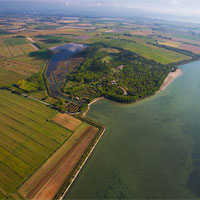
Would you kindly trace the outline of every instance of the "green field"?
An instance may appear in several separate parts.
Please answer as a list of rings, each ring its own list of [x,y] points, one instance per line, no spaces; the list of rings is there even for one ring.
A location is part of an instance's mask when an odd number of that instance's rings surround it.
[[[12,194],[14,194],[19,186],[54,152],[57,148],[61,146],[72,133],[50,121],[58,111],[56,111],[22,96],[16,95],[4,90],[0,90],[0,107],[1,105],[0,114],[0,162],[0,200],[4,196],[11,198],[13,198]]]
[[[38,41],[39,45],[43,48],[51,47],[61,45],[70,42],[74,42],[87,44],[91,44],[100,43],[110,47],[118,47],[135,52],[142,56],[146,57],[147,59],[151,59],[155,61],[160,63],[165,64],[182,61],[183,60],[189,59],[190,57],[184,55],[177,52],[172,51],[162,48],[157,47],[150,44],[148,44],[148,39],[147,41],[143,40],[140,37],[139,39],[120,36],[116,39],[108,39],[105,37],[98,37],[98,36],[85,40],[68,38],[68,37],[53,36],[47,35],[49,36],[40,36],[39,38],[35,37],[34,39]]]
[[[0,39],[0,56],[7,57],[13,57],[21,55],[34,51],[33,47],[31,47],[29,42],[24,38],[7,38],[5,39]]]
[[[84,43],[92,44],[97,43],[99,43],[107,45],[110,47],[119,47],[124,49],[129,50],[138,54],[148,59],[151,59],[162,64],[166,64],[170,63],[177,62],[191,58],[189,57],[179,53],[162,48],[157,47],[146,43],[146,42],[138,40],[131,40],[119,38],[117,39],[107,39],[103,37],[101,38],[94,38],[87,40],[84,41]]]
[[[0,68],[0,87],[6,85],[8,85],[13,84],[22,79],[26,78],[25,76],[18,74],[14,72],[8,71]]]

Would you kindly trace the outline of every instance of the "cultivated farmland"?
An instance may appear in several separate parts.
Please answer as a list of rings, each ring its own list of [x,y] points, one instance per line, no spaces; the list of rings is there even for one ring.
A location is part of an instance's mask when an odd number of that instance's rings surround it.
[[[21,75],[14,72],[5,70],[0,67],[0,87],[6,85],[14,84],[15,83],[20,80],[24,79],[26,76]]]
[[[76,119],[73,117],[67,114],[62,114],[60,113],[56,115],[53,119],[53,121],[54,121],[64,127],[72,131],[74,131],[83,123],[80,120]]]
[[[163,64],[166,64],[174,62],[178,62],[184,60],[190,59],[190,57],[184,55],[176,52],[170,51],[166,49],[157,47],[150,44],[148,44],[144,42],[139,39],[132,38],[126,37],[121,37],[113,39],[111,39],[103,37],[102,38],[98,37],[100,38],[96,38],[83,41],[86,43],[94,44],[92,43],[99,43],[113,47],[118,47],[135,52],[140,55],[148,59],[151,59]]]
[[[190,43],[186,43],[175,41],[163,41],[159,42],[160,45],[164,45],[167,46],[181,49],[189,51],[195,54],[200,54],[200,47],[199,45],[195,45]]]
[[[25,54],[30,52],[35,51],[35,50],[25,38],[7,38],[5,39],[1,39],[0,42],[0,56],[7,57],[14,57]]]
[[[21,195],[25,198],[33,198],[37,199],[46,198],[53,198],[56,194],[86,150],[95,137],[98,131],[98,129],[67,114],[56,114],[58,112],[38,102],[36,102],[22,96],[14,94],[6,90],[0,90],[0,104],[1,108],[0,113],[0,124],[1,128],[0,133],[0,198],[4,199],[5,197],[17,199]]]
[[[0,58],[0,68],[1,68],[8,71],[14,72],[18,74],[20,74],[26,76],[30,76],[34,74],[35,73],[39,72],[41,70],[41,66],[27,63],[25,62],[17,61],[9,59],[4,58]]]
[[[56,115],[57,111],[49,108],[44,105],[14,94],[4,90],[0,90],[0,128],[1,126],[0,133],[0,198],[6,196],[12,198],[17,189],[44,161],[48,159],[51,154],[57,149],[69,138],[72,133],[66,129],[59,126],[51,122],[51,119]]]
[[[66,114],[59,114],[54,120],[68,129],[72,129],[72,124],[73,123],[76,130],[72,136],[54,153],[42,167],[37,170],[37,172],[20,187],[19,192],[23,197],[30,199],[52,199],[57,193],[73,169],[92,141],[95,137],[98,131],[98,129],[86,123],[84,123]],[[73,122],[69,124],[69,120]],[[64,120],[67,120],[65,125]],[[61,118],[61,120],[58,119]]]

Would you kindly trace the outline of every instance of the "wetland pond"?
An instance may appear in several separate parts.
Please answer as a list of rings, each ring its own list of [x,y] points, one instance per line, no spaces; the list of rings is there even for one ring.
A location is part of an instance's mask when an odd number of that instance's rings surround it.
[[[152,199],[189,199],[200,198],[200,61],[181,66],[183,74],[167,87],[166,90],[140,102],[128,105],[119,104],[108,100],[103,100],[93,104],[88,114],[88,117],[105,125],[107,129],[94,151],[65,197],[67,199]]]
[[[46,73],[47,78],[51,94],[56,97],[61,97],[59,91],[60,91],[62,86],[64,83],[66,76],[66,74],[68,70],[68,66],[71,58],[78,53],[82,51],[86,48],[86,45],[78,44],[74,43],[70,43],[68,44],[59,46],[51,48],[49,49],[54,53],[53,55],[48,66]]]

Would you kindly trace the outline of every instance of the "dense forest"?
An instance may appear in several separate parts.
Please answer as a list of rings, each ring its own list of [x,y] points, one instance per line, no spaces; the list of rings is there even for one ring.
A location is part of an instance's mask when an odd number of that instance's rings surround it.
[[[95,46],[90,46],[82,53],[85,58],[84,62],[73,71],[68,73],[67,76],[66,83],[63,89],[63,92],[73,98],[77,98],[83,103],[87,103],[91,102],[93,98],[101,96],[120,102],[125,103],[131,103],[149,96],[155,93],[160,87],[163,81],[173,66],[168,65],[163,65],[152,60],[149,60],[134,53],[130,51],[119,48],[110,48],[100,45],[93,45]]]

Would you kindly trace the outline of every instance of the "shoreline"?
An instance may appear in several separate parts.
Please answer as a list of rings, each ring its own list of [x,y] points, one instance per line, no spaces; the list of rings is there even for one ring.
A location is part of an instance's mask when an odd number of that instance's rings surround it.
[[[72,179],[70,183],[64,191],[64,193],[59,198],[59,200],[63,200],[64,198],[71,188],[73,184],[76,180],[83,167],[84,167],[86,163],[95,149],[100,140],[104,133],[105,133],[106,129],[107,128],[103,127],[103,130],[101,134],[96,141],[88,153],[87,157],[84,160],[75,174],[74,174]],[[175,79],[181,75],[182,75],[182,73],[181,69],[178,69],[174,72],[170,72],[165,79],[159,90],[154,94],[157,94],[159,92],[164,91],[164,89],[166,89],[168,85],[170,85]],[[97,101],[105,99],[105,97],[97,97],[99,98],[95,98],[92,102],[88,104],[88,107],[86,111],[82,114],[79,116],[86,117],[88,112],[90,109],[92,104],[96,103]],[[188,62],[189,63],[193,61]]]
[[[93,104],[98,101],[101,100],[106,99],[103,97],[97,97],[99,98],[95,98],[92,102],[88,104],[88,108],[87,109],[82,115],[84,117],[86,117],[87,113],[90,109],[92,104]]]
[[[160,88],[156,93],[156,94],[160,92],[163,92],[175,79],[182,75],[182,70],[180,69],[178,69],[174,72],[169,72],[168,76],[166,78]]]
[[[63,194],[59,199],[59,200],[63,200],[66,195],[75,181],[82,169],[85,165],[90,156],[93,152],[99,141],[105,132],[107,128],[103,127],[104,129],[99,137],[89,152],[83,163],[81,165],[79,169],[75,174],[73,178]],[[167,86],[171,84],[175,79],[181,75],[182,75],[182,73],[181,69],[178,69],[174,72],[170,72],[164,81],[162,85],[158,91],[156,93],[163,91],[167,88]],[[104,97],[99,97],[95,99],[90,103],[88,105],[88,109],[81,115],[84,117],[86,117],[88,111],[90,110],[91,106],[91,105],[100,100],[105,99]]]
[[[101,134],[98,138],[93,146],[89,152],[87,156],[83,162],[78,170],[73,177],[70,183],[63,194],[59,199],[59,200],[63,200],[63,199],[73,184],[78,176],[82,169],[85,165],[87,161],[90,157],[93,152],[99,141],[103,135],[105,133],[106,129],[107,128],[103,127],[103,130]]]

